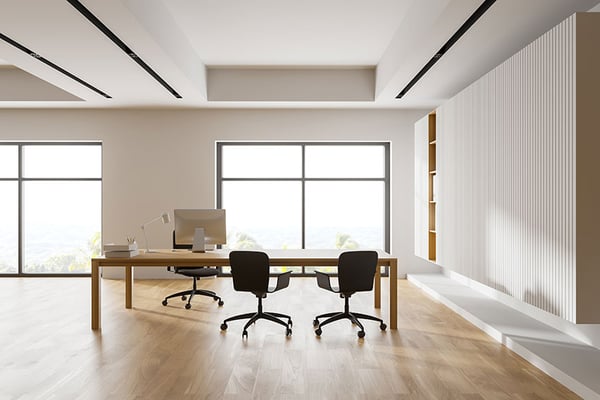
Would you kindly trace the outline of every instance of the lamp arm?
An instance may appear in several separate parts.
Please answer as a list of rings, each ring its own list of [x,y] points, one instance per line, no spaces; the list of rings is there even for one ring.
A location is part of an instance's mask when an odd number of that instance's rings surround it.
[[[162,218],[162,215],[159,216],[145,223],[141,226],[141,229],[144,230],[146,226]]]
[[[141,228],[143,232],[145,241],[146,248],[146,252],[148,253],[150,252],[148,244],[146,232],[145,227],[148,223],[147,223],[143,225],[142,224]]]

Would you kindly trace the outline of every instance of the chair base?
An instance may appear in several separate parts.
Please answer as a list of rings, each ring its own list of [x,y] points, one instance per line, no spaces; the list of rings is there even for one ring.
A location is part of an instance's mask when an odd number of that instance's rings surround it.
[[[317,328],[314,333],[318,336],[320,336],[322,332],[322,327],[333,322],[343,319],[349,319],[354,324],[361,328],[357,334],[359,338],[363,338],[365,335],[364,327],[359,319],[364,319],[376,321],[380,323],[380,329],[384,330],[388,327],[380,318],[370,315],[359,313],[349,311],[348,300],[348,296],[345,299],[345,308],[343,312],[332,312],[319,315],[314,318],[313,325]],[[321,322],[318,321],[323,318],[327,318],[325,321]]]
[[[168,303],[168,299],[176,297],[181,297],[184,302],[187,298],[187,302],[185,306],[186,310],[191,308],[191,300],[195,295],[199,295],[213,298],[213,300],[218,301],[218,305],[221,306],[224,304],[223,300],[213,291],[201,289],[197,289],[196,282],[196,278],[194,278],[193,287],[192,289],[178,292],[165,297],[162,303],[165,307]]]
[[[262,298],[259,297],[259,304],[257,312],[240,314],[228,318],[224,320],[220,327],[224,332],[228,327],[227,323],[235,320],[250,319],[245,325],[242,332],[242,338],[247,337],[248,335],[247,328],[258,320],[261,319],[265,319],[277,323],[286,327],[286,336],[290,336],[292,333],[292,320],[289,315],[272,312],[263,312],[262,307]],[[287,323],[282,320],[283,319],[287,319]]]

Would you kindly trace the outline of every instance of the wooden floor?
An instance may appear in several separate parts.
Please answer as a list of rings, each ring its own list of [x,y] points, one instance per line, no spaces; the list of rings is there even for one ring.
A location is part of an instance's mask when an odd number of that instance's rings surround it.
[[[269,296],[264,303],[265,310],[290,313],[294,321],[292,337],[286,338],[284,327],[263,320],[250,327],[248,340],[241,339],[242,322],[232,322],[225,333],[218,328],[226,316],[255,310],[257,301],[250,294],[233,292],[230,278],[203,280],[200,286],[217,290],[226,303],[222,308],[207,297],[197,297],[191,310],[185,310],[181,301],[173,298],[167,307],[161,305],[162,298],[169,293],[187,288],[189,281],[135,281],[134,310],[124,309],[124,286],[122,281],[102,280],[102,332],[90,330],[90,280],[81,278],[0,278],[0,399],[357,399],[573,399],[577,396],[442,305],[432,300],[404,279],[399,282],[399,301],[398,330],[381,332],[376,322],[365,321],[366,337],[358,340],[355,327],[345,320],[324,327],[321,339],[313,335],[312,320],[316,314],[341,309],[344,305],[341,299],[316,287],[315,280],[310,278],[293,279],[288,289]],[[374,314],[372,295],[362,293],[352,297],[351,309]],[[383,316],[388,312],[383,300]]]

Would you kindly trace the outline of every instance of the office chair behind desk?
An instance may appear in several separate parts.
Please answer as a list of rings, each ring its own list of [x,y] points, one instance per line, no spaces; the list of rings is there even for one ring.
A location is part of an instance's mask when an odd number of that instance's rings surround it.
[[[218,305],[221,306],[224,304],[223,300],[213,291],[197,288],[197,279],[204,277],[217,276],[219,271],[215,268],[205,267],[166,267],[169,270],[173,268],[174,273],[193,278],[193,285],[192,289],[179,292],[166,296],[162,302],[165,307],[168,303],[168,299],[176,297],[181,297],[182,301],[188,300],[185,306],[186,310],[191,308],[191,300],[196,295],[211,297],[216,301],[218,300]],[[186,245],[176,244],[175,239],[175,232],[173,232],[173,249],[191,249],[191,245]]]

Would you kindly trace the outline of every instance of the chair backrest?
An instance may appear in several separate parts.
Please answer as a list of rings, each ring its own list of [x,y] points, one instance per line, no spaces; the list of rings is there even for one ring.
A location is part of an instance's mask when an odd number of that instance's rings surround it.
[[[373,288],[374,278],[377,266],[378,258],[377,251],[350,251],[340,254],[338,262],[338,281],[340,293],[351,293],[359,291],[371,291]]]
[[[269,258],[266,253],[258,251],[241,251],[238,250],[230,252],[229,259],[234,288],[237,291],[244,291],[256,293],[267,293],[269,282],[269,273],[270,267]]]

